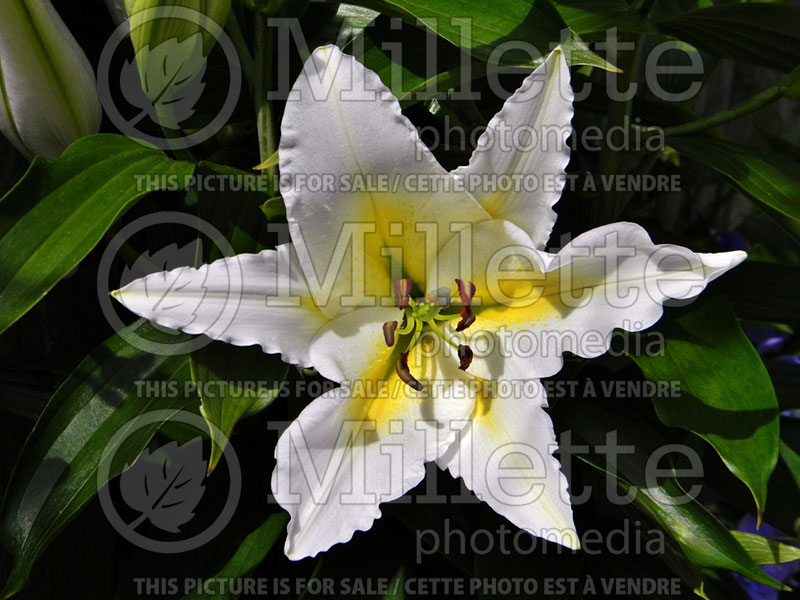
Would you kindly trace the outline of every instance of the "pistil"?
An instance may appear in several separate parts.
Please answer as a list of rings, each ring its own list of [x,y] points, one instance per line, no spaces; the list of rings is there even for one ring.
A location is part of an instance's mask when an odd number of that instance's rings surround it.
[[[458,333],[472,325],[477,320],[470,306],[476,290],[474,283],[455,280],[461,305],[460,313],[442,315],[442,311],[450,307],[452,293],[446,288],[440,288],[429,293],[425,299],[416,300],[411,297],[412,282],[408,279],[395,281],[394,285],[398,300],[398,308],[404,313],[400,321],[386,322],[383,326],[384,341],[391,348],[403,338],[405,343],[396,367],[397,372],[402,381],[417,391],[422,390],[422,385],[411,373],[408,364],[408,354],[415,345],[426,326],[438,337],[456,350],[459,361],[459,369],[466,370],[472,362],[473,353],[467,344],[458,344],[447,336],[440,325],[452,320],[460,319],[455,329]]]

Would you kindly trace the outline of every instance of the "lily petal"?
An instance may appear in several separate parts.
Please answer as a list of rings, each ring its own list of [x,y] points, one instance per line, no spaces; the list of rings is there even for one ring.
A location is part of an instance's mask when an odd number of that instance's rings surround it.
[[[579,539],[574,525],[568,492],[568,483],[560,468],[558,460],[552,456],[557,446],[552,421],[544,409],[547,405],[544,389],[538,380],[527,379],[528,367],[524,360],[513,357],[505,362],[503,376],[496,382],[484,382],[470,424],[459,433],[457,440],[437,462],[439,466],[450,471],[453,476],[462,478],[466,486],[495,511],[517,526],[535,536],[575,549],[579,548]]]
[[[393,307],[384,308],[361,308],[332,320],[327,326],[319,331],[312,341],[310,351],[311,360],[320,374],[333,381],[340,382],[363,379],[373,367],[385,370],[386,373],[394,369],[393,355],[398,354],[396,346],[388,346],[385,339],[383,325],[400,317],[402,313]],[[374,376],[379,379],[383,379],[382,374]]]
[[[430,191],[420,185],[455,186],[455,178],[439,165],[408,119],[401,112],[400,105],[376,74],[332,45],[315,49],[294,85],[284,113],[279,151],[281,178],[290,231],[310,286],[322,289],[326,273],[337,277],[318,299],[322,311],[333,318],[358,306],[380,305],[373,298],[393,298],[392,281],[407,276],[423,287],[426,266],[452,234],[451,223],[475,223],[490,217],[469,194],[450,190]],[[437,229],[437,237],[426,247],[426,234],[418,228],[418,223]],[[350,235],[363,239],[364,253],[353,251],[354,242],[346,245]],[[392,274],[385,249],[404,272]],[[341,296],[357,296],[347,304],[337,302]],[[311,186],[309,177],[319,177],[319,186]],[[348,252],[336,254],[343,241]]]
[[[530,360],[528,376],[547,377],[561,370],[563,351],[569,351],[585,358],[593,358],[609,350],[612,330],[642,331],[657,322],[662,315],[664,302],[671,299],[686,301],[696,296],[712,281],[744,260],[747,254],[740,251],[706,254],[675,245],[655,245],[642,227],[633,223],[621,222],[597,228],[577,237],[557,254],[544,253],[525,240],[525,233],[509,222],[493,221],[474,226],[473,239],[493,239],[493,247],[476,244],[471,266],[482,304],[474,309],[478,319],[469,329],[456,336],[475,350],[481,345],[470,342],[471,336],[490,336],[495,352],[481,356],[477,352],[470,369],[475,376],[493,379],[504,354],[523,352]],[[459,246],[452,241],[440,254],[438,278],[457,277]]]
[[[543,272],[549,262],[549,255],[540,251],[534,247],[528,234],[518,226],[506,220],[496,219],[473,226],[466,241],[455,237],[441,251],[434,266],[430,269],[426,279],[428,294],[439,287],[453,287],[454,281],[458,288],[459,298],[463,304],[465,299],[461,288],[462,284],[475,287],[470,302],[476,313],[482,305],[494,305],[493,292],[496,285],[493,281],[487,281],[487,270],[502,269],[504,273],[519,272],[521,277],[531,277],[530,272]],[[463,252],[466,244],[468,252]],[[514,277],[513,273],[506,276]]]
[[[574,97],[570,84],[570,72],[563,53],[558,47],[524,81],[519,89],[507,99],[502,108],[490,121],[485,132],[481,136],[468,165],[455,169],[454,174],[464,178],[468,190],[494,218],[511,221],[529,234],[537,248],[544,249],[556,219],[556,214],[552,207],[559,199],[565,182],[564,175],[571,151],[565,140],[570,136]],[[505,175],[523,177],[529,187],[507,191],[492,190],[484,182],[486,178]]]
[[[240,346],[259,344],[266,353],[281,353],[284,361],[310,367],[309,349],[312,338],[329,321],[313,303],[291,243],[272,249],[256,254],[243,254],[218,260],[198,268],[184,267],[165,272],[154,273],[134,281],[111,294],[131,311],[160,325],[192,334],[204,334],[211,338]]]
[[[396,349],[387,348],[384,342],[381,323],[387,319],[386,309],[360,309],[334,320],[321,331],[312,344],[312,360],[322,374],[342,381],[343,386],[321,396],[308,405],[279,439],[275,454],[278,463],[271,479],[274,497],[291,515],[285,552],[293,560],[315,555],[335,544],[349,540],[356,531],[369,529],[373,521],[381,516],[379,504],[399,497],[419,483],[424,477],[424,463],[436,459],[452,444],[474,407],[474,396],[466,384],[468,380],[452,359],[441,359],[427,350],[423,341],[409,352],[410,369],[424,386],[419,393],[402,381],[395,371]]]

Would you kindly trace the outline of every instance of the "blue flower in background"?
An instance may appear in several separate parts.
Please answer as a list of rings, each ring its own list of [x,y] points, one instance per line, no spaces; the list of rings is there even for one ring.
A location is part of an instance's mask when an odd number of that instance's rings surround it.
[[[746,327],[745,332],[761,356],[773,355],[779,353],[784,346],[790,335],[789,333],[769,328],[752,328]]]
[[[797,364],[800,364],[800,357],[792,354],[779,354],[786,349],[786,344],[791,335],[790,333],[770,328],[745,328],[744,330],[746,334],[755,347],[759,355],[763,357],[768,357],[772,360]],[[800,410],[793,409],[784,411],[780,415],[787,417],[800,418]]]
[[[749,245],[743,236],[733,231],[720,231],[711,229],[711,233],[721,250],[747,250]]]
[[[735,573],[736,579],[753,600],[779,600],[780,590],[752,581]],[[790,536],[766,523],[762,523],[761,529],[756,530],[756,518],[748,513],[739,524],[738,531],[756,534],[766,537],[790,537]],[[800,570],[800,560],[772,565],[762,565],[762,569],[777,580],[788,584],[787,580]]]

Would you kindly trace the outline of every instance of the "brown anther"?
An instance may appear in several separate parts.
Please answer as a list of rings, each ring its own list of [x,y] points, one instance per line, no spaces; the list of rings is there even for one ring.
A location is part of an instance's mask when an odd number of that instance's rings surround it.
[[[473,359],[473,353],[468,345],[460,344],[458,347],[458,356],[460,363],[459,370],[466,370],[470,366]]]
[[[411,279],[401,279],[394,282],[395,290],[398,297],[398,306],[401,310],[407,307],[409,303],[410,296],[412,285]]]
[[[398,321],[390,321],[385,323],[384,323],[382,328],[385,342],[388,347],[394,346],[395,342],[395,333],[398,326]]]
[[[476,317],[471,308],[472,300],[476,292],[476,286],[471,282],[465,282],[460,279],[455,279],[459,294],[462,306],[461,314],[461,318],[456,327],[456,331],[460,332],[469,327],[475,322]]]

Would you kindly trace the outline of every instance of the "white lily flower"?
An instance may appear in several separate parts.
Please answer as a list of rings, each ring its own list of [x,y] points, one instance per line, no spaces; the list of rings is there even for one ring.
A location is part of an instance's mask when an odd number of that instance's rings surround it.
[[[695,297],[707,283],[746,258],[744,253],[697,254],[676,246],[656,246],[638,224],[619,223],[588,231],[555,255],[543,250],[556,216],[552,210],[561,188],[532,193],[466,191],[457,184],[499,174],[563,177],[569,156],[565,141],[571,131],[572,101],[567,62],[559,49],[531,74],[490,123],[469,165],[449,174],[437,162],[377,75],[331,46],[315,49],[295,84],[282,121],[279,157],[292,244],[253,254],[222,259],[196,269],[186,268],[145,276],[113,294],[132,311],[161,325],[239,345],[259,344],[266,353],[281,353],[285,361],[314,368],[342,386],[313,400],[278,440],[272,488],[277,501],[291,514],[285,551],[292,560],[315,555],[369,527],[381,515],[379,504],[400,497],[423,480],[425,462],[436,461],[517,527],[572,548],[579,547],[564,477],[553,455],[557,443],[539,379],[558,372],[565,349],[590,359],[606,351],[613,328],[644,329],[659,319],[665,299]],[[535,133],[556,126],[559,135],[545,147],[541,136],[520,150],[506,146],[522,128]],[[555,341],[520,353],[513,343],[515,336],[552,333]],[[389,187],[354,188],[353,177],[383,176]],[[411,189],[422,181],[435,181],[440,187],[422,191]],[[319,175],[327,185],[310,185],[310,175]],[[494,343],[484,352],[481,337]]]
[[[57,13],[49,0],[4,0],[0,5],[0,20],[3,24],[0,30],[0,93],[3,101],[0,110],[0,130],[28,159],[34,155],[57,157],[69,145],[81,137],[99,132],[102,114],[94,73],[86,56]]]

